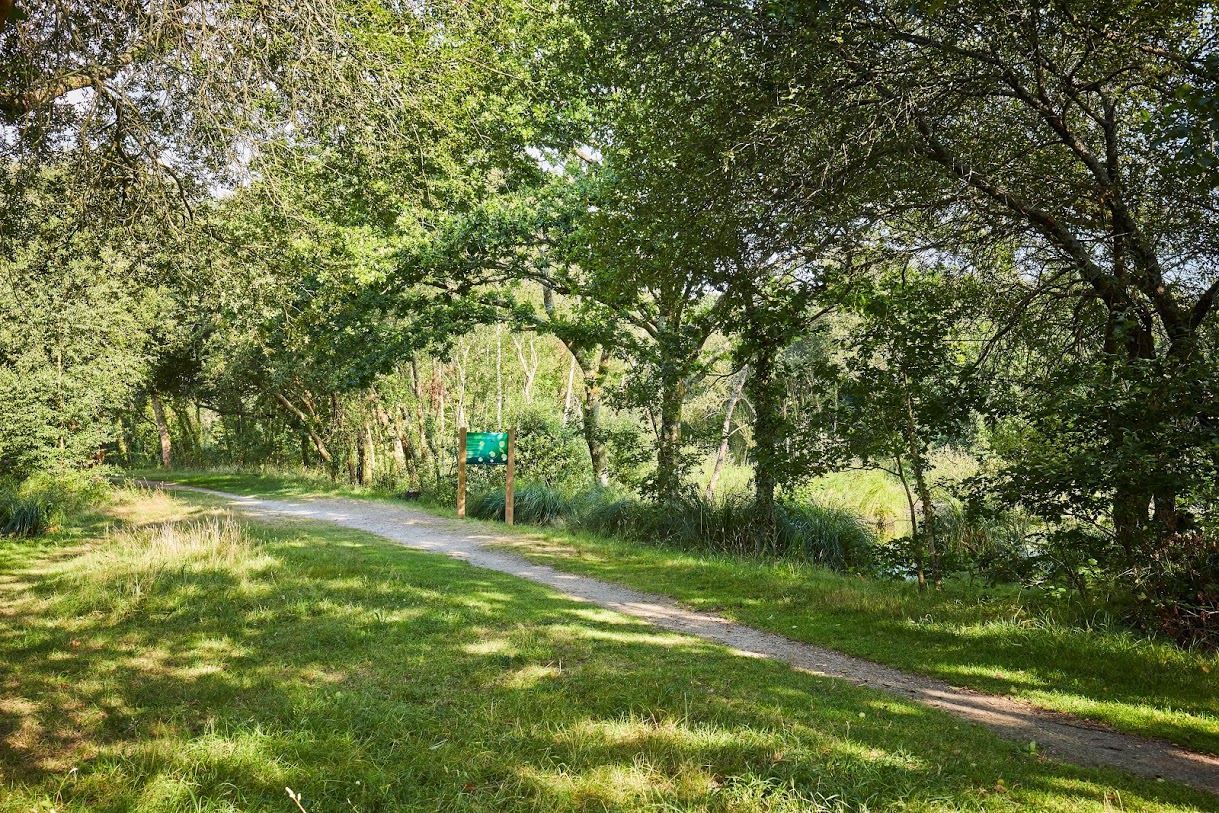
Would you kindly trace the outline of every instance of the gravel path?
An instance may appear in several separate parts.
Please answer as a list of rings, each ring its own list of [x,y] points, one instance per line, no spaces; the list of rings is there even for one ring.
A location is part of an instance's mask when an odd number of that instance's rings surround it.
[[[502,572],[548,586],[568,596],[644,620],[662,628],[722,644],[743,655],[779,660],[807,673],[840,679],[903,696],[989,728],[1004,737],[1024,742],[1035,741],[1039,750],[1055,759],[1080,765],[1123,769],[1140,777],[1173,781],[1219,794],[1219,758],[1191,752],[1165,742],[1112,731],[1100,724],[1056,713],[1005,698],[958,688],[936,679],[916,675],[745,626],[714,615],[686,610],[667,598],[538,565],[516,556],[486,549],[486,545],[509,540],[458,521],[439,518],[408,507],[350,499],[325,499],[291,502],[247,497],[171,483],[147,484],[227,498],[233,508],[252,515],[297,517],[326,521],[380,535],[406,546],[460,558],[474,566]]]

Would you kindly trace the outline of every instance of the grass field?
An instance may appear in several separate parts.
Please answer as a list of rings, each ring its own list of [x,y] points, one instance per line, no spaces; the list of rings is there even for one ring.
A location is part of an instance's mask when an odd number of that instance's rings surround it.
[[[513,552],[556,567],[676,598],[694,609],[715,612],[751,625],[983,691],[1009,696],[1110,724],[1120,730],[1162,738],[1206,753],[1219,754],[1219,655],[1182,649],[1101,621],[1083,624],[1074,614],[1028,610],[1024,596],[1014,590],[987,591],[956,585],[941,593],[919,594],[912,586],[839,575],[814,567],[699,554],[566,532],[518,529]],[[235,474],[174,475],[183,481],[241,493],[288,497],[327,494],[325,483]]]
[[[1174,786],[1059,765],[977,728],[916,705],[650,628],[635,620],[564,599],[544,588],[443,557],[410,551],[376,537],[315,523],[244,524],[226,517],[204,500],[122,491],[108,512],[117,529],[102,533],[96,520],[47,543],[0,542],[0,663],[0,811],[55,810],[110,811],[297,810],[284,788],[292,788],[307,811],[571,811],[1048,810],[1219,810],[1219,799]]]
[[[242,524],[196,500],[124,491],[109,511],[120,528],[99,534],[98,524],[42,544],[2,541],[0,661],[5,663],[0,711],[0,811],[291,811],[286,786],[299,793],[306,811],[814,811],[828,809],[1039,811],[1094,809],[1219,809],[1219,799],[1170,786],[1060,765],[929,709],[729,652],[559,597],[549,590],[445,558],[409,551],[379,538],[315,523]]]

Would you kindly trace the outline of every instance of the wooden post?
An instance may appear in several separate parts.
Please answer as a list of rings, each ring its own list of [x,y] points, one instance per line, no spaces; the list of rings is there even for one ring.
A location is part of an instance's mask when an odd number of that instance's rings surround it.
[[[515,445],[515,429],[511,427],[508,431],[508,439],[505,488],[505,523],[509,526],[513,525],[514,513],[514,467]]]
[[[465,518],[466,496],[466,453],[467,429],[463,427],[459,429],[458,470],[457,513],[459,519]]]

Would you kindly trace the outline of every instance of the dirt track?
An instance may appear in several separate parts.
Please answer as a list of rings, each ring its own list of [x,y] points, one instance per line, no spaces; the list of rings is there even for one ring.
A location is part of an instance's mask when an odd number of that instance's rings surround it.
[[[380,535],[406,546],[464,559],[474,566],[505,573],[549,586],[565,595],[647,621],[659,627],[722,644],[743,655],[776,659],[808,673],[836,678],[903,696],[987,727],[1006,737],[1024,742],[1035,741],[1042,752],[1058,760],[1081,765],[1117,768],[1145,778],[1162,778],[1219,794],[1219,758],[1188,751],[1165,742],[1116,732],[1101,725],[996,696],[983,694],[751,628],[711,614],[688,611],[669,599],[528,562],[520,557],[487,549],[486,545],[506,540],[478,528],[402,506],[348,499],[325,499],[291,502],[246,497],[170,483],[149,484],[175,490],[194,491],[228,499],[232,508],[254,515],[299,517],[330,522]]]

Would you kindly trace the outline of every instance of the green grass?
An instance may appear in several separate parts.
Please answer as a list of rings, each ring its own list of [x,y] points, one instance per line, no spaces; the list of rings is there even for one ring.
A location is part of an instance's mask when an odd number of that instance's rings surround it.
[[[144,469],[131,469],[123,473],[133,479],[162,480],[245,495],[284,499],[295,499],[325,497],[345,497],[400,502],[401,496],[382,488],[352,484],[344,480],[336,481],[316,472],[295,471],[279,472],[257,472],[239,469],[226,470]]]
[[[293,788],[307,811],[635,811],[986,810],[1219,810],[1219,799],[1175,786],[1060,765],[935,711],[862,688],[799,673],[569,600],[537,585],[400,547],[378,537],[317,523],[239,524],[190,497],[128,492],[111,509],[127,528],[91,538],[42,543],[0,542],[6,577],[0,580],[0,810],[293,811],[285,787]]]
[[[1064,611],[1058,621],[1052,613],[1029,610],[1027,597],[1014,590],[985,591],[952,584],[942,593],[921,595],[909,585],[837,575],[817,567],[692,552],[559,531],[520,530],[514,553],[560,568],[672,597],[692,608],[713,612],[761,628],[986,692],[1011,696],[1052,709],[1100,721],[1124,731],[1161,738],[1207,753],[1219,754],[1219,655],[1188,651],[1101,621],[1086,624]],[[261,481],[237,474],[205,479],[190,477],[190,482],[250,494],[263,493]],[[540,532],[546,544],[536,544]]]
[[[674,598],[690,608],[712,612],[760,628],[990,693],[1007,695],[1049,708],[1105,722],[1121,730],[1161,738],[1208,753],[1219,754],[1219,656],[1199,651],[1191,652],[1108,623],[1067,623],[1047,612],[1031,613],[1017,590],[982,591],[955,584],[941,593],[919,594],[913,585],[838,575],[817,567],[702,554],[568,533],[546,532],[544,546],[526,539],[504,546],[533,561]]]

